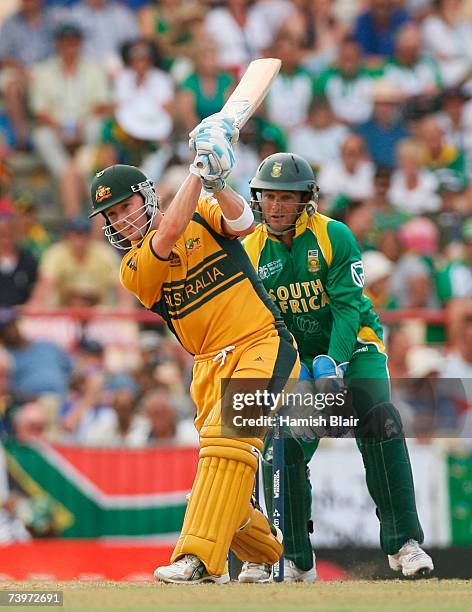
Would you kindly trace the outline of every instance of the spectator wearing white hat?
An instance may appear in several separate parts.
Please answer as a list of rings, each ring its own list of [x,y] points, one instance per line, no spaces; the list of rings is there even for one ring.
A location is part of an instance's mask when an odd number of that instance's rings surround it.
[[[412,215],[437,212],[441,207],[441,199],[437,193],[439,184],[435,175],[422,166],[423,148],[414,141],[407,139],[399,142],[396,151],[398,167],[393,173],[389,196],[391,202],[399,210]]]
[[[363,254],[363,261],[365,277],[365,287],[364,292],[367,297],[369,297],[374,307],[382,310],[394,308],[396,303],[390,294],[389,287],[390,279],[394,266],[392,262],[382,253],[378,251],[368,251]]]

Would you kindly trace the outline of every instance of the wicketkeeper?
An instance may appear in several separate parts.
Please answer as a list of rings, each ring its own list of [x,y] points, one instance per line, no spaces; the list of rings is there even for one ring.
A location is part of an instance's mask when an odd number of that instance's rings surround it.
[[[121,282],[150,310],[162,316],[183,346],[195,356],[191,394],[196,406],[195,424],[199,432],[201,447],[197,472],[185,515],[183,527],[169,566],[156,568],[155,576],[158,580],[176,583],[229,582],[226,559],[230,547],[243,561],[274,564],[282,553],[281,536],[251,500],[259,452],[264,445],[260,438],[224,437],[221,432],[220,380],[224,378],[265,379],[275,378],[282,386],[289,377],[299,377],[300,366],[294,342],[277,310],[263,288],[237,237],[246,235],[254,229],[253,213],[244,199],[224,184],[235,162],[232,147],[238,136],[230,121],[217,115],[205,120],[191,132],[191,146],[205,162],[203,170],[191,165],[189,174],[164,215],[160,210],[153,185],[138,168],[116,164],[96,174],[91,187],[93,210],[90,216],[103,214],[105,235],[115,247],[126,250],[121,266]],[[214,196],[200,197],[201,185]]]
[[[315,380],[316,385],[337,384],[342,378],[351,389],[354,412],[360,421],[356,433],[358,446],[364,463],[368,490],[376,506],[380,525],[380,546],[388,556],[390,567],[409,576],[434,570],[432,560],[419,546],[424,537],[416,510],[414,488],[408,452],[403,434],[400,415],[391,402],[387,358],[382,340],[382,327],[369,299],[363,295],[363,269],[359,246],[348,227],[317,212],[318,189],[311,166],[301,157],[288,152],[268,156],[260,165],[251,183],[251,202],[261,221],[255,231],[244,239],[245,248],[266,289],[278,307],[288,328],[296,339],[302,363],[302,378]],[[311,520],[311,489],[307,466],[320,442],[318,438],[310,440],[305,436],[285,438],[285,528],[284,533],[285,577],[286,581],[313,581],[317,576],[309,535]],[[264,582],[270,579],[271,568],[266,565],[245,564],[239,580],[246,582]],[[263,451],[264,484],[268,508],[272,498],[270,471],[271,465],[271,448],[268,440]]]

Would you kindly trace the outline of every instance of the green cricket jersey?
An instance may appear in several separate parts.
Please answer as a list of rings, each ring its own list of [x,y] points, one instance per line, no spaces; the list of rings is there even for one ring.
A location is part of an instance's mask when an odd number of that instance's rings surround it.
[[[244,247],[267,291],[278,307],[287,326],[296,339],[301,357],[311,361],[317,354],[328,354],[339,363],[349,362],[355,350],[366,350],[365,345],[374,344],[383,352],[382,327],[369,299],[363,295],[364,277],[360,249],[352,233],[346,225],[318,213],[309,216],[303,211],[290,249],[280,240],[269,234],[265,225],[261,224],[243,240]]]

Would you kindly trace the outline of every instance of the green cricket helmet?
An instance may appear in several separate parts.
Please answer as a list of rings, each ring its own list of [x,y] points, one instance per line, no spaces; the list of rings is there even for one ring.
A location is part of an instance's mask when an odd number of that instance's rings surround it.
[[[305,209],[310,216],[315,212],[318,199],[318,188],[313,170],[309,163],[301,157],[292,153],[277,153],[269,156],[261,162],[254,177],[250,182],[251,196],[251,205],[255,213],[256,221],[262,222],[266,224],[270,232],[276,235],[281,235],[294,231],[301,214]],[[263,190],[278,191],[291,191],[300,193],[302,201],[297,204],[298,214],[294,223],[282,231],[276,231],[271,229],[269,224],[265,221],[262,208],[262,194]]]
[[[96,173],[91,185],[92,211],[89,216],[90,218],[100,213],[105,217],[106,223],[103,229],[106,237],[114,247],[127,250],[131,247],[131,242],[116,231],[111,224],[107,215],[107,210],[137,193],[141,194],[143,201],[143,206],[132,213],[135,218],[129,221],[129,225],[136,230],[136,240],[141,241],[151,229],[153,220],[158,210],[158,204],[153,182],[147,178],[143,172],[134,166],[120,164],[116,164]],[[135,212],[139,212],[137,218]],[[126,221],[127,217],[122,220]]]

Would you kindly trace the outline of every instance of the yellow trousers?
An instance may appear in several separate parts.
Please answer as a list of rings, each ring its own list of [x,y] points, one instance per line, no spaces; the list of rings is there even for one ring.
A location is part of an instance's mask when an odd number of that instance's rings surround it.
[[[273,380],[277,380],[279,385],[290,379],[298,380],[300,365],[294,341],[285,328],[261,333],[238,346],[223,347],[219,353],[198,356],[195,361],[191,394],[197,408],[195,423],[200,435],[201,450],[197,472],[185,516],[182,531],[172,556],[172,562],[186,554],[194,554],[202,560],[210,574],[217,575],[224,573],[228,551],[231,546],[242,561],[276,563],[283,549],[273,529],[260,510],[251,505],[251,500],[258,463],[258,451],[262,450],[263,440],[257,437],[249,438],[226,437],[222,435],[221,420],[221,379],[263,379],[261,389]]]

